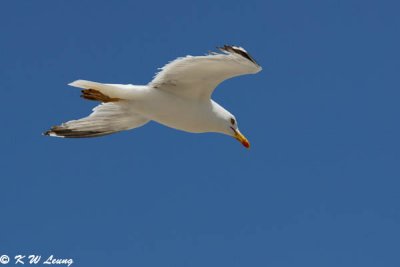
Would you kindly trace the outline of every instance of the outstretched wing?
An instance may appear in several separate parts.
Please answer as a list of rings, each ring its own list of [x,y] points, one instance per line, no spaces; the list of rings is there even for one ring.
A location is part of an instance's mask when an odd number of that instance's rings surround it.
[[[188,56],[176,59],[163,67],[160,72],[156,74],[149,86],[175,94],[186,98],[203,99],[209,99],[218,84],[227,79],[237,76],[257,73],[263,69],[257,63],[243,48],[234,46],[226,46],[219,48],[223,53],[214,53],[204,56]]]
[[[149,120],[134,112],[128,102],[121,101],[117,102],[112,102],[100,104],[94,108],[92,113],[87,117],[77,120],[72,120],[62,124],[59,126],[53,126],[51,129],[44,133],[46,135],[59,137],[74,138],[94,137],[106,135],[121,131],[139,127],[147,123]]]

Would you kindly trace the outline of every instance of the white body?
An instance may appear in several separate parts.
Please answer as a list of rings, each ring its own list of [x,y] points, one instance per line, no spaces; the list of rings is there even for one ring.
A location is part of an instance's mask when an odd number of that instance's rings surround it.
[[[182,98],[168,92],[147,86],[129,86],[129,93],[125,94],[126,99],[132,107],[133,110],[149,120],[155,121],[166,126],[180,130],[194,133],[211,132],[218,132],[219,114],[231,114],[211,99],[205,99],[200,101],[196,101],[192,99],[188,99]],[[165,106],[169,108],[160,109],[161,106]],[[127,90],[125,86],[122,90]]]

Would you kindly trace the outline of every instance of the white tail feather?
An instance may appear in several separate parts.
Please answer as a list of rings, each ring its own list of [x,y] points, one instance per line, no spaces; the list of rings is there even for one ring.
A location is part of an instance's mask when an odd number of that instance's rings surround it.
[[[132,92],[131,87],[126,85],[110,84],[105,84],[91,81],[83,80],[77,80],[73,82],[68,85],[79,88],[88,89],[94,89],[111,98],[127,99],[131,99],[132,97]]]

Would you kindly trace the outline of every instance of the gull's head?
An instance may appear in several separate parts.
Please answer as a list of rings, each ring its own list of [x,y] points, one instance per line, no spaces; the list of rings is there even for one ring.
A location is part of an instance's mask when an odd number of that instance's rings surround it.
[[[250,144],[246,137],[239,130],[237,121],[234,115],[233,115],[228,111],[218,104],[212,100],[212,106],[213,116],[210,116],[216,118],[213,120],[213,130],[209,131],[222,133],[231,136],[240,142],[245,148],[250,148]]]

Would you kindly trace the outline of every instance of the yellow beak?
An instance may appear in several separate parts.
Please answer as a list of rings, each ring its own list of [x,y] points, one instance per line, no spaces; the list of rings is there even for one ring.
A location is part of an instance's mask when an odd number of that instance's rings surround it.
[[[242,143],[242,145],[249,149],[250,148],[250,144],[246,137],[238,130],[232,128],[235,134],[234,137],[236,139],[240,142]]]

